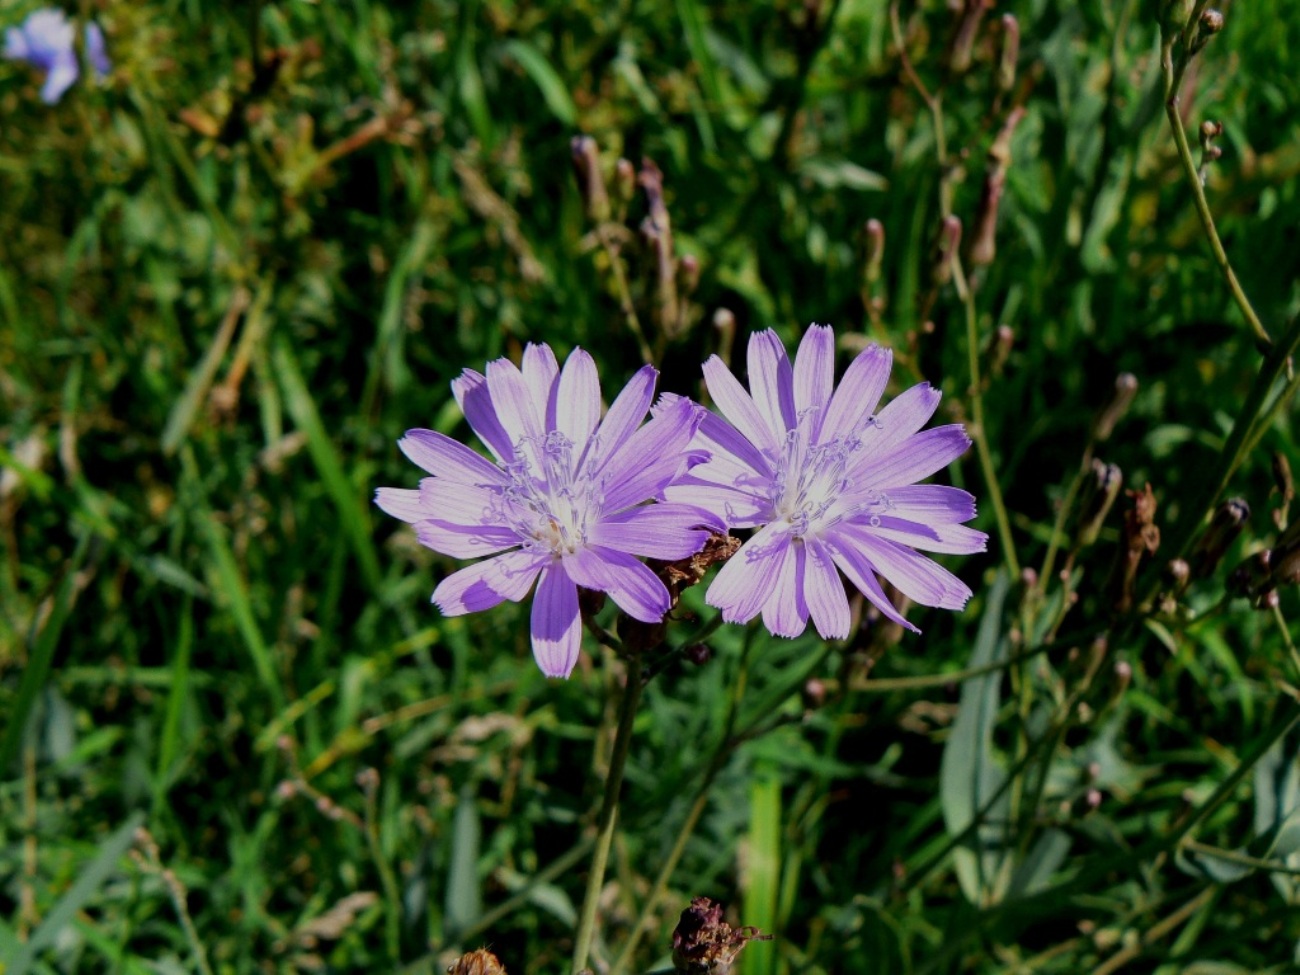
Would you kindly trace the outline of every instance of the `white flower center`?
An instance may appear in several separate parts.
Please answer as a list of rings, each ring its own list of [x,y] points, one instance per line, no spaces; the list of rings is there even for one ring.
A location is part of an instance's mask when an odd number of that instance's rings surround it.
[[[501,510],[496,514],[501,522],[515,531],[526,549],[540,549],[558,556],[575,552],[586,544],[588,524],[598,519],[603,495],[601,488],[593,479],[574,470],[573,442],[560,432],[552,431],[539,441],[522,440],[514,446],[516,459],[503,467],[510,481],[501,491]]]

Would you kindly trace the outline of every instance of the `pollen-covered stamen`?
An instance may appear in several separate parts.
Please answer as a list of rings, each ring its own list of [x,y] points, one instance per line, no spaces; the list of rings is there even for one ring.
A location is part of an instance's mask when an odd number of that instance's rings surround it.
[[[591,479],[575,476],[573,457],[573,442],[559,431],[550,431],[542,439],[516,444],[516,460],[503,466],[510,482],[502,489],[500,519],[516,531],[526,547],[542,548],[557,555],[573,552],[585,544],[588,524],[599,516],[599,488]]]
[[[835,438],[824,443],[812,443],[815,411],[809,410],[801,414],[797,428],[788,432],[782,447],[782,454],[774,463],[771,500],[775,521],[787,522],[790,534],[796,537],[819,533],[838,521],[844,513],[839,502],[848,484],[847,472],[853,455],[862,445],[857,437]]]

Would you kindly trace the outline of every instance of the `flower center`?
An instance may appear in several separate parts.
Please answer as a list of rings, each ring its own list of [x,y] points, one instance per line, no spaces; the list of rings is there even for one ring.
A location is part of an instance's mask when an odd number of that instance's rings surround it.
[[[515,445],[515,460],[503,466],[510,482],[501,489],[499,519],[517,533],[526,548],[548,551],[557,556],[573,553],[586,544],[587,524],[599,514],[601,497],[598,483],[574,470],[573,442],[558,431],[551,431],[539,439],[523,439]]]

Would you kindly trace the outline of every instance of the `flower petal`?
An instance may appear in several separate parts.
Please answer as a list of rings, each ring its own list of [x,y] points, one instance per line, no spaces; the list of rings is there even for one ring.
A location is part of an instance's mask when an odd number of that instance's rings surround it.
[[[818,424],[823,419],[834,388],[834,369],[835,351],[833,330],[828,326],[812,324],[806,331],[796,354],[794,366],[794,405],[797,417],[803,415],[806,411],[815,410]]]
[[[721,610],[723,620],[732,623],[747,623],[757,615],[775,588],[779,575],[783,554],[782,549],[790,544],[790,537],[771,524],[757,531],[723,566],[706,592],[705,600],[707,604]]]
[[[801,541],[795,541],[784,546],[780,565],[776,570],[776,580],[774,588],[763,606],[762,615],[763,623],[771,633],[777,636],[793,638],[802,634],[806,628],[809,610],[804,598],[803,588],[805,579],[806,547]]]
[[[809,538],[805,544],[808,548],[803,591],[812,619],[819,635],[824,639],[844,639],[848,637],[851,623],[851,612],[844,584],[833,562],[830,551],[820,540]]]
[[[464,369],[461,376],[451,382],[453,394],[471,428],[484,444],[501,463],[510,463],[516,458],[513,443],[499,419],[485,377],[474,370]]]
[[[724,417],[735,427],[738,432],[761,450],[775,457],[779,451],[780,442],[765,421],[754,400],[719,357],[715,355],[705,362],[703,369],[706,386],[715,404]]]
[[[585,588],[607,593],[620,608],[633,618],[646,623],[659,623],[671,607],[671,600],[666,586],[651,570],[633,556],[613,549],[590,545],[564,558],[563,562],[565,569],[576,583]]]
[[[546,676],[568,678],[577,661],[581,643],[581,624],[576,584],[566,573],[561,563],[554,562],[542,571],[533,602],[531,617],[532,647],[536,662]]]
[[[545,421],[548,417],[548,408],[553,396],[555,379],[559,372],[558,362],[553,351],[547,344],[526,343],[522,361],[522,376],[529,393],[536,415]],[[555,429],[548,423],[544,423],[544,430]]]
[[[601,410],[600,386],[595,363],[591,356],[581,349],[575,349],[568,358],[555,386],[553,421],[548,419],[548,428],[557,430],[573,443],[572,454],[575,464],[580,463],[589,441],[600,420]]]
[[[441,478],[423,478],[420,483],[421,502],[427,513],[425,518],[435,518],[450,524],[477,528],[502,525],[505,519],[503,497],[498,489],[455,482]]]
[[[427,517],[415,524],[417,539],[422,545],[445,556],[461,559],[476,558],[493,555],[507,549],[519,546],[522,542],[517,533],[508,528],[497,526],[482,526],[458,524]]]
[[[535,459],[540,461],[540,453],[544,445],[544,403],[542,410],[537,408],[531,391],[518,368],[508,359],[501,358],[490,362],[487,367],[487,384],[497,416],[512,444],[518,445],[522,442]]]
[[[604,511],[613,512],[640,504],[659,495],[689,463],[687,448],[698,426],[702,412],[693,402],[678,398],[628,438],[623,447],[603,465],[600,475],[607,478]]]
[[[879,537],[869,530],[848,525],[840,536],[841,544],[858,548],[881,575],[890,581],[899,591],[918,604],[953,610],[961,610],[972,594],[970,589],[948,570],[910,548],[891,540]]]
[[[607,517],[588,530],[588,539],[591,543],[636,556],[668,560],[684,559],[699,552],[710,537],[710,531],[699,526],[708,526],[721,533],[726,528],[717,517],[705,510],[678,504],[653,504],[629,509]]]
[[[878,453],[884,452],[919,431],[930,419],[936,411],[943,394],[928,383],[921,383],[911,387],[893,399],[878,415],[875,421],[863,435],[863,441],[868,450]]]
[[[41,99],[47,104],[56,104],[66,91],[74,84],[79,75],[79,69],[75,53],[69,49],[66,53],[62,52],[54,59],[48,68],[46,77],[40,92]]]
[[[712,412],[704,411],[696,436],[698,443],[710,451],[717,460],[721,455],[732,458],[758,474],[768,478],[773,475],[771,462],[754,445],[727,422]]]
[[[506,484],[508,479],[498,467],[458,441],[436,431],[425,429],[410,429],[397,444],[409,460],[429,473],[446,480],[462,484]]]
[[[973,495],[961,489],[945,485],[916,484],[891,488],[889,492],[890,510],[895,515],[931,525],[962,523],[976,518],[976,500]]]
[[[883,457],[872,457],[852,472],[854,494],[871,492],[879,489],[912,484],[941,470],[967,450],[972,442],[959,423],[929,429],[916,434],[896,446]]]
[[[751,335],[748,347],[748,367],[750,392],[759,411],[778,443],[782,442],[787,431],[795,428],[797,419],[795,411],[793,373],[784,345],[773,329],[769,329]]]
[[[844,374],[832,398],[821,427],[819,443],[827,443],[835,439],[852,437],[860,431],[866,418],[874,411],[886,387],[892,364],[892,352],[873,343],[856,356]]]
[[[445,616],[456,616],[491,608],[505,601],[521,601],[526,595],[542,566],[549,557],[523,550],[516,550],[466,567],[444,578],[434,591],[432,600]]]
[[[374,503],[386,513],[408,523],[414,523],[435,516],[435,513],[425,508],[420,501],[420,494],[418,490],[382,487],[375,490]]]
[[[988,536],[984,533],[962,525],[926,524],[890,516],[879,516],[879,524],[870,526],[869,530],[878,537],[891,540],[918,550],[951,554],[969,554],[986,551]]]
[[[618,452],[641,423],[650,408],[658,372],[651,366],[643,366],[632,378],[618,395],[607,411],[589,448],[589,456],[585,463],[587,470],[597,472],[609,458]]]
[[[835,545],[831,550],[833,560],[853,585],[888,619],[915,633],[922,632],[902,615],[889,599],[875,577],[875,568],[855,545],[850,542],[843,545]]]
[[[686,505],[716,513],[720,513],[729,528],[746,528],[769,522],[773,516],[771,502],[765,495],[761,496],[727,485],[696,477],[694,471],[677,477],[662,493],[667,502]]]

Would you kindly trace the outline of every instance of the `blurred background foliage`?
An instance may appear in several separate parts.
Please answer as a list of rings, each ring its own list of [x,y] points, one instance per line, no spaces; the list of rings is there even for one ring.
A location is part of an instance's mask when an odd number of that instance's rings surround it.
[[[603,972],[618,955],[698,794],[701,816],[626,971],[664,965],[675,915],[698,893],[777,936],[742,955],[746,972],[1281,972],[1296,958],[1300,787],[1293,722],[1295,589],[1268,613],[1223,597],[1230,567],[1277,540],[1271,453],[1295,456],[1284,408],[1230,484],[1253,512],[1228,557],[1162,612],[1094,640],[1115,601],[1106,583],[1120,546],[1122,498],[1093,545],[1036,585],[1005,567],[1041,566],[1059,506],[1119,372],[1138,377],[1137,400],[1099,452],[1134,488],[1150,482],[1166,535],[1184,530],[1262,359],[1207,249],[1163,114],[1156,2],[1028,0],[992,4],[962,47],[963,3],[902,3],[897,34],[879,0],[760,3],[242,2],[84,0],[68,13],[102,24],[114,71],[46,107],[28,66],[0,62],[0,604],[0,956],[13,972],[441,971],[460,950],[490,944],[511,972],[565,972],[619,668],[592,648],[570,682],[546,682],[529,660],[525,609],[442,620],[427,595],[450,566],[369,508],[374,486],[415,483],[393,441],[413,425],[467,434],[447,387],[459,372],[538,340],[595,354],[609,395],[642,361],[623,306],[631,301],[663,371],[660,389],[697,394],[700,361],[770,327],[793,343],[808,322],[833,322],[847,351],[872,337],[896,348],[896,390],[923,377],[947,392],[941,418],[971,419],[964,304],[933,267],[946,198],[972,244],[995,138],[1017,106],[992,262],[970,260],[988,439],[1016,543],[954,565],[977,593],[962,616],[911,610],[924,635],[901,638],[872,621],[844,648],[723,628],[705,665],[677,663],[651,682],[637,726],[594,962]],[[1188,127],[1224,123],[1206,190],[1240,280],[1274,336],[1300,305],[1300,84],[1292,63],[1300,32],[1287,0],[1225,3],[1226,26],[1190,68],[1181,103]],[[679,307],[664,318],[644,190],[620,191],[617,160],[658,164],[674,238]],[[612,201],[608,220],[594,222],[574,177],[571,138],[591,135]],[[981,497],[983,529],[995,531],[974,451],[949,476]],[[998,84],[1009,13],[1021,39],[1012,85]],[[880,221],[886,245],[874,280],[865,272],[868,218]],[[943,150],[903,57],[942,106]],[[1062,638],[1044,655],[1012,657],[1067,613]],[[34,5],[5,2],[3,24],[17,23]],[[985,666],[965,682],[934,677]]]

